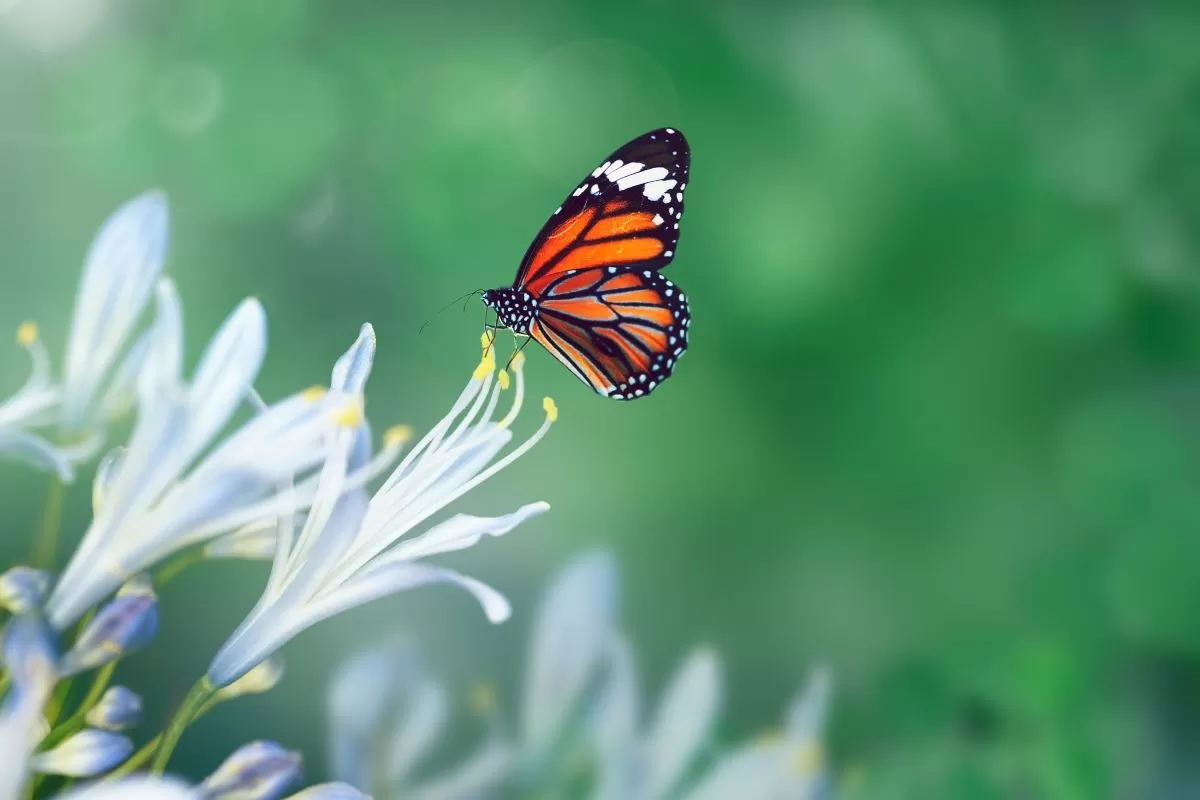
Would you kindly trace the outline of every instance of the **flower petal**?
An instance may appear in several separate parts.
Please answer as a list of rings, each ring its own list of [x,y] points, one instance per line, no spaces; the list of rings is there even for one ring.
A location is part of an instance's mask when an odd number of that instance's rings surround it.
[[[377,560],[376,565],[402,561],[412,561],[443,553],[458,551],[472,547],[486,536],[498,537],[508,533],[524,522],[549,510],[549,503],[535,502],[524,506],[509,514],[498,517],[481,517],[463,514],[457,515],[435,526],[425,533],[411,539],[403,540]]]
[[[372,761],[374,749],[381,735],[384,721],[394,709],[400,688],[410,686],[423,672],[418,658],[409,646],[397,640],[355,653],[340,666],[332,680],[327,700],[330,723],[330,772],[337,780],[366,789],[372,785]]]
[[[110,731],[87,729],[68,738],[51,750],[36,754],[31,760],[31,766],[36,772],[74,777],[92,777],[111,770],[126,759],[133,751],[133,744],[128,738]]]
[[[55,796],[54,800],[201,800],[200,796],[181,781],[175,779],[140,776],[136,776],[113,782],[104,782],[70,790]]]
[[[302,760],[299,753],[288,751],[277,743],[264,741],[256,741],[241,747],[221,764],[216,771],[203,782],[201,789],[203,796],[216,799],[226,797],[242,800],[273,800],[302,779]]]
[[[479,601],[490,621],[496,623],[506,620],[512,610],[506,599],[492,588],[476,580],[447,569],[424,564],[401,563],[370,570],[346,585],[312,602],[296,608],[268,608],[266,612],[249,617],[218,653],[210,665],[207,676],[217,688],[233,681],[284,645],[302,631],[338,613],[404,590],[437,583],[450,583],[468,591]]]
[[[41,608],[50,585],[50,576],[47,571],[16,565],[0,575],[0,607],[14,615],[25,614]]]
[[[266,316],[258,300],[246,299],[233,311],[213,337],[200,361],[189,392],[193,400],[193,414],[189,424],[189,437],[197,453],[226,423],[245,398],[260,370],[266,353]]]
[[[598,800],[623,800],[634,795],[639,774],[637,739],[640,725],[641,691],[631,646],[624,636],[615,636],[610,646],[610,661],[606,682],[597,697],[591,716],[591,725],[598,758],[598,786],[595,796]]]
[[[617,571],[615,561],[609,553],[590,553],[575,560],[557,575],[540,602],[534,629],[524,694],[523,733],[526,746],[536,753],[544,751],[561,731],[562,726],[583,700],[583,694],[602,664],[615,634],[614,620],[617,594]]]
[[[721,702],[722,688],[720,661],[714,649],[703,647],[693,652],[679,669],[660,702],[648,736],[645,757],[646,770],[644,798],[652,800],[668,797],[700,754],[700,749],[712,739]]]
[[[805,686],[791,703],[785,721],[785,737],[790,741],[799,743],[818,740],[821,735],[833,689],[833,680],[831,671],[826,667],[816,667],[811,673]]]
[[[374,329],[368,322],[361,326],[359,337],[355,342],[338,360],[333,367],[330,390],[354,394],[361,394],[372,369],[376,348],[376,339]]]
[[[395,732],[385,746],[383,761],[385,774],[390,781],[401,784],[405,783],[420,763],[432,750],[444,731],[449,715],[449,700],[446,688],[433,680],[424,680],[412,688],[402,711],[402,717]]]
[[[97,703],[87,712],[86,719],[87,724],[93,727],[113,731],[122,731],[137,724],[141,717],[142,709],[142,698],[137,694],[124,686],[115,686],[108,689]]]
[[[475,798],[492,796],[512,771],[516,762],[515,754],[510,746],[497,739],[491,739],[462,764],[418,786],[406,790],[403,796],[415,800],[443,800],[447,798]]]
[[[139,321],[162,267],[168,242],[168,210],[165,196],[159,192],[148,192],[124,205],[108,218],[94,239],[88,252],[76,299],[67,348],[63,418],[67,429],[83,428],[95,420],[89,419],[92,404],[106,374]]]
[[[74,481],[74,468],[66,453],[40,436],[15,428],[1,428],[0,433],[0,455],[10,460],[23,462],[37,469],[54,472],[66,484]]]

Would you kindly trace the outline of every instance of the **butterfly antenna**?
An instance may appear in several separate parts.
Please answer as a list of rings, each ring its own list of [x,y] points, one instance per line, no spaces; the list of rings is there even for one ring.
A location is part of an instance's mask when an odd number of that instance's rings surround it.
[[[463,309],[465,312],[466,306],[466,302],[472,297],[476,295],[481,294],[483,290],[475,290],[459,297],[444,306],[429,319],[424,322],[420,327],[418,331],[419,336],[429,324],[439,315],[455,305],[460,301],[464,301],[464,305]]]

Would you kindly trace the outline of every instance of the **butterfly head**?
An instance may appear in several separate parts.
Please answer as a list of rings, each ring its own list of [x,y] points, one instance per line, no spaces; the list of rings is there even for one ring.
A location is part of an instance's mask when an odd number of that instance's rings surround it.
[[[503,288],[483,291],[481,298],[484,305],[496,313],[498,327],[508,328],[518,333],[527,335],[536,310],[536,300],[527,292]]]

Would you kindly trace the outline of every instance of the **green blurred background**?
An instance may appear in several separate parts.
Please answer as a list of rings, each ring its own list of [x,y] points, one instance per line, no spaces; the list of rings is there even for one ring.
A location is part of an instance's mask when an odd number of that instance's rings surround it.
[[[623,615],[652,690],[694,642],[712,642],[727,659],[727,738],[773,726],[810,663],[828,662],[840,680],[831,740],[832,759],[866,797],[991,798],[1195,797],[1200,791],[1200,272],[1200,12],[1190,5],[1107,3],[854,4],[393,2],[371,0],[0,0],[0,320],[38,319],[53,351],[60,352],[83,252],[94,227],[125,198],[156,185],[171,195],[174,237],[168,269],[181,288],[191,357],[242,296],[260,296],[270,317],[270,353],[260,389],[270,398],[319,381],[365,319],[375,323],[381,344],[368,402],[374,424],[432,424],[448,407],[476,362],[480,308],[444,312],[418,337],[418,326],[459,293],[508,283],[531,236],[578,179],[615,146],[655,126],[680,126],[694,148],[688,214],[671,276],[688,290],[695,318],[690,352],[669,384],[647,400],[625,405],[593,396],[545,353],[529,351],[532,391],[557,398],[562,418],[544,445],[461,504],[464,511],[499,512],[542,498],[555,509],[511,536],[449,560],[509,593],[515,620],[492,629],[466,596],[432,589],[389,599],[316,628],[288,647],[290,676],[275,693],[222,707],[185,738],[177,765],[200,776],[245,739],[274,738],[307,752],[311,779],[323,776],[324,681],[345,652],[397,631],[411,632],[461,695],[482,678],[514,706],[532,607],[546,578],[571,555],[594,545],[614,549],[624,569]],[[149,735],[261,591],[265,565],[216,563],[187,572],[164,599],[162,635],[118,677],[150,693]],[[4,557],[22,558],[39,516],[45,478],[3,465]],[[87,490],[72,493],[66,535],[76,539],[87,523]],[[15,346],[0,364],[5,388],[19,386],[26,364]]]

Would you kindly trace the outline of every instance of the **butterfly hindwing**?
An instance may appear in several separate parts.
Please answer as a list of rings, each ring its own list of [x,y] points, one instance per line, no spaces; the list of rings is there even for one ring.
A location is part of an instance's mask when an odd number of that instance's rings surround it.
[[[529,333],[596,392],[617,399],[634,399],[649,394],[671,374],[678,358],[686,351],[690,316],[686,296],[668,279],[652,269],[632,269],[612,266],[570,270],[551,279],[539,303],[539,311]]]
[[[540,296],[556,277],[573,270],[612,266],[659,269],[671,262],[677,245],[691,157],[686,138],[676,129],[664,128],[639,136],[610,155],[583,180],[541,229],[523,259],[513,287]]]

